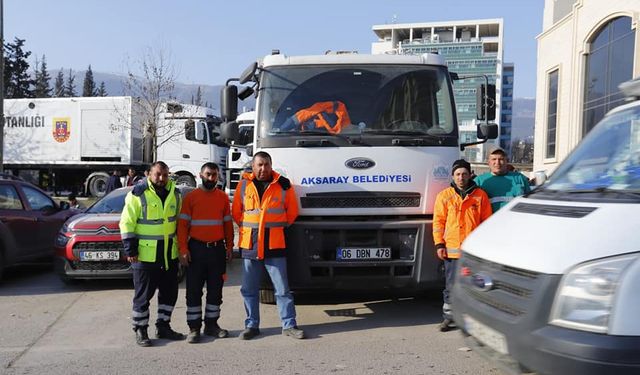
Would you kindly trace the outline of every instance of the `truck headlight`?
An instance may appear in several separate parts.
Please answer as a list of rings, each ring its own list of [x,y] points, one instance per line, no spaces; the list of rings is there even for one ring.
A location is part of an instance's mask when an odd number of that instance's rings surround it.
[[[550,324],[581,330],[603,333],[607,333],[609,321],[614,303],[615,294],[625,269],[640,256],[636,254],[612,257],[578,265],[567,273],[563,278],[558,288],[551,311]]]

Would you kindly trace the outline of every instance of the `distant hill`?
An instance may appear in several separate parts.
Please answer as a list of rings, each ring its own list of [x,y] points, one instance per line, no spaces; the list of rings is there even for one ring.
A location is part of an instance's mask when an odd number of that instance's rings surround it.
[[[203,103],[212,108],[219,110],[220,102],[220,91],[223,85],[187,84],[176,82],[174,95],[177,101],[184,103],[191,103],[192,97],[195,97],[199,85],[202,91]],[[93,71],[94,80],[97,86],[104,81],[106,90],[109,96],[120,96],[124,95],[124,87],[123,83],[127,76],[118,74],[98,72]],[[73,71],[74,74],[77,92],[81,94],[85,71]],[[255,99],[252,97],[240,102],[240,112],[244,106],[247,110],[255,108]],[[59,70],[60,69],[53,69],[48,72],[52,78],[51,83],[52,85]],[[64,69],[65,81],[68,73],[68,69]]]
[[[518,139],[524,139],[528,137],[532,137],[534,135],[535,113],[535,104],[536,106],[535,98],[514,98],[512,110],[512,140]]]

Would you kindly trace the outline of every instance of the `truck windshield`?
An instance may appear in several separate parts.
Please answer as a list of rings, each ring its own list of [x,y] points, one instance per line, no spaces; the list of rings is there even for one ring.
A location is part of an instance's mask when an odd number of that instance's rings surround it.
[[[640,193],[640,106],[636,106],[606,117],[585,139],[580,146],[567,158],[544,186],[543,191],[559,191],[571,193],[578,193],[609,194],[613,196],[629,197],[630,193],[635,194]]]
[[[441,67],[408,65],[404,66],[378,65],[357,66],[342,65],[338,66],[303,66],[271,67],[264,70],[260,81],[259,102],[258,136],[262,146],[269,147],[269,143],[276,143],[280,146],[295,145],[295,139],[313,137],[331,138],[333,142],[348,145],[352,143],[344,140],[359,139],[389,145],[393,139],[410,138],[441,145],[445,142],[457,145],[457,129],[446,69]]]

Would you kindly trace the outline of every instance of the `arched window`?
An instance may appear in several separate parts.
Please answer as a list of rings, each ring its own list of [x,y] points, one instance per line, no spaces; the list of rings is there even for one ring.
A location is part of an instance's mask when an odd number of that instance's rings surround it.
[[[618,17],[605,24],[592,38],[589,45],[589,52],[586,58],[586,75],[583,114],[583,135],[587,134],[604,115],[609,110],[624,103],[624,95],[618,90],[618,85],[632,78],[634,56],[635,34],[631,27],[631,17]]]

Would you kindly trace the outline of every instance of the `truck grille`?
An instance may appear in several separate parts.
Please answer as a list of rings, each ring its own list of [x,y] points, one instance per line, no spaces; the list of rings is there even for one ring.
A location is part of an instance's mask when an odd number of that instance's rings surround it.
[[[346,192],[344,193],[316,193],[308,194],[300,199],[302,208],[370,208],[393,207],[420,207],[420,193],[404,192]]]
[[[458,279],[461,287],[468,297],[494,309],[498,310],[514,318],[524,315],[533,302],[535,292],[539,283],[539,273],[508,266],[488,261],[474,256],[464,252],[460,264],[460,269],[466,266],[469,276],[460,275]],[[493,285],[489,290],[483,290],[474,283],[473,278],[478,275],[491,278]]]

